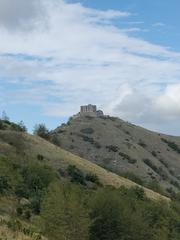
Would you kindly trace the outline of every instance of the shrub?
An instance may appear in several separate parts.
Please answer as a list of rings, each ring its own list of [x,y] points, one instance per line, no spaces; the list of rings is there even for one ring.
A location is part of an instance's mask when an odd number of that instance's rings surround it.
[[[148,146],[141,140],[140,140],[138,144],[142,147],[145,148]]]
[[[51,181],[54,179],[55,175],[55,174],[52,169],[46,166],[42,166],[37,164],[35,165],[31,164],[33,165],[29,165],[22,167],[20,167],[19,172],[20,175],[22,180],[18,183],[15,189],[15,192],[18,197],[22,197],[29,198],[34,197],[34,195],[43,194],[44,189],[46,189]]]
[[[130,132],[126,130],[124,132],[128,135],[130,135]]]
[[[82,137],[85,142],[88,142],[92,144],[94,143],[94,139],[84,135]]]
[[[168,176],[166,172],[163,172],[165,171],[161,168],[163,167],[158,167],[154,165],[152,161],[149,159],[143,159],[144,163],[149,166],[152,170],[162,177],[163,180],[167,180],[168,178]]]
[[[33,133],[36,135],[37,135],[42,138],[47,139],[49,138],[49,131],[45,125],[46,124],[38,124],[36,125],[35,125]]]
[[[59,142],[58,136],[54,135],[53,136],[51,140],[51,141],[54,145],[59,146],[60,144],[60,140]]]
[[[23,209],[20,207],[19,206],[16,210],[17,215],[20,216],[23,214]]]
[[[162,141],[166,143],[169,147],[175,151],[180,154],[180,148],[176,143],[163,138],[161,138]]]
[[[94,146],[98,149],[102,148],[101,147],[100,143],[96,142],[94,142]]]
[[[154,165],[150,159],[143,159],[143,162],[156,172],[157,172],[158,168]]]
[[[40,154],[39,155],[38,153],[37,158],[39,161],[43,161],[44,160],[44,156]]]
[[[178,182],[174,180],[171,180],[170,183],[178,189],[180,189],[180,186]]]
[[[124,161],[126,158],[128,161],[128,163],[133,164],[134,164],[138,161],[137,160],[132,158],[128,155],[124,153],[120,152],[119,153],[119,154],[122,158],[123,156]]]
[[[10,189],[10,186],[8,182],[8,178],[4,176],[0,176],[0,194],[2,194],[6,192]]]
[[[142,200],[146,199],[145,198],[145,193],[143,188],[139,187],[134,187],[136,188],[132,188],[132,189],[134,192],[137,198],[137,199]]]
[[[18,130],[22,132],[27,132],[27,129],[23,121],[20,121],[17,125],[17,130]]]
[[[106,150],[107,148],[109,152],[116,152],[120,149],[119,148],[118,146],[110,145],[108,146],[106,146]]]
[[[154,157],[157,157],[157,153],[154,151],[151,152]]]
[[[88,181],[92,182],[98,184],[99,184],[99,179],[97,175],[92,173],[88,173],[90,174],[87,174],[85,178],[87,182]]]
[[[74,165],[69,165],[67,170],[69,175],[71,178],[71,182],[79,183],[80,184],[85,185],[85,177],[82,171],[79,169]]]
[[[40,212],[41,201],[41,197],[37,195],[36,197],[35,195],[35,197],[31,199],[31,206],[30,206],[33,213],[35,214],[39,214]]]
[[[81,132],[87,134],[93,134],[94,132],[95,131],[91,128],[84,128],[86,129],[81,129]]]
[[[25,220],[26,218],[28,221],[31,217],[31,211],[30,210],[26,210],[24,213]]]
[[[2,120],[0,120],[0,130],[4,130],[4,128],[5,128]]]
[[[134,164],[138,161],[135,159],[130,158],[128,161],[128,163],[133,164]]]
[[[164,160],[160,158],[159,160],[164,166],[164,167],[168,168],[168,165]]]
[[[22,183],[20,183],[16,186],[15,190],[15,194],[19,197],[22,198],[25,197],[23,198],[28,198],[29,196],[29,190],[27,188],[26,184]]]

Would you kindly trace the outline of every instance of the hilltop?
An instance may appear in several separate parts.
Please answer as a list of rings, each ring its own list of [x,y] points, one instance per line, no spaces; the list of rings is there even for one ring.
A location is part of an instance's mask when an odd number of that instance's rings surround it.
[[[124,121],[118,118],[107,116],[94,117],[86,115],[80,115],[77,117],[70,118],[67,124],[63,124],[50,133],[50,138],[52,142],[70,152],[88,160],[113,172],[123,176],[137,177],[147,184],[151,184],[158,183],[165,190],[169,192],[180,190],[180,137],[175,137],[153,132]]]

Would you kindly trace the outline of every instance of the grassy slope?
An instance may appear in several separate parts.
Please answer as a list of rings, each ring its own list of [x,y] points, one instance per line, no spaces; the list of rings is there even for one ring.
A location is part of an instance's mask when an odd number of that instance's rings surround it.
[[[17,222],[17,218],[13,220],[13,217],[15,214],[18,202],[16,198],[15,197],[5,196],[0,196],[0,240],[26,240],[37,240],[39,235],[34,229],[31,234],[28,229],[32,229],[32,225],[31,225],[27,222],[22,221],[22,219]],[[42,236],[41,237],[42,240],[48,240]]]
[[[0,156],[5,156],[14,161],[30,161],[37,160],[37,156],[40,155],[44,156],[43,162],[51,166],[55,169],[59,169],[63,170],[66,169],[69,164],[75,165],[82,170],[86,172],[92,172],[96,174],[99,178],[102,184],[107,185],[111,185],[115,187],[126,186],[126,187],[137,186],[134,182],[121,177],[104,169],[89,161],[72,154],[40,138],[31,135],[13,131],[7,131],[0,131]],[[148,189],[145,189],[147,196],[152,199],[156,199],[156,200],[160,199],[169,200],[165,197]]]
[[[60,127],[51,133],[52,138],[55,136],[57,142],[62,148],[89,160],[97,164],[105,167],[115,172],[132,172],[147,182],[154,180],[158,181],[163,188],[176,188],[175,184],[180,186],[180,179],[179,175],[180,169],[180,137],[174,137],[156,133],[123,121],[117,118],[92,118],[84,117],[72,120],[67,124]],[[161,139],[165,139],[175,144],[174,147],[179,147],[179,152],[171,147]],[[109,151],[108,146],[115,146],[117,149]],[[86,133],[81,130],[92,129],[92,133]],[[153,167],[150,166],[143,161],[148,159]]]

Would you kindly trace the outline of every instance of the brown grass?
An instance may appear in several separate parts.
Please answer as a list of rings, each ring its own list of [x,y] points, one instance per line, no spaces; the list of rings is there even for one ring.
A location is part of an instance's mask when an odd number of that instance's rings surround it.
[[[81,158],[50,143],[39,137],[28,134],[20,133],[9,131],[0,131],[0,137],[1,141],[5,143],[6,148],[3,150],[1,147],[0,152],[5,153],[5,155],[11,159],[24,159],[28,161],[32,161],[33,159],[37,161],[37,157],[40,153],[44,158],[44,163],[49,165],[55,169],[66,169],[68,165],[75,165],[82,170],[86,172],[91,172],[96,174],[103,185],[109,185],[113,186],[117,188],[124,186],[130,188],[130,187],[139,186],[135,183],[125,178],[119,176],[85,159]],[[170,199],[155,192],[146,188],[143,188],[148,198],[155,200],[161,200],[170,201]],[[10,146],[6,144],[10,142]],[[8,151],[4,151],[8,149]]]
[[[118,175],[106,170],[103,168],[85,159],[75,155],[56,146],[40,138],[34,136],[28,135],[26,135],[26,141],[30,143],[34,150],[34,146],[36,149],[36,151],[40,153],[52,161],[48,161],[50,165],[51,165],[57,169],[58,168],[67,167],[67,165],[72,164],[76,165],[79,168],[84,171],[89,172],[95,173],[98,177],[100,181],[103,185],[110,185],[115,187],[118,188],[122,186],[128,187],[128,188],[132,187],[139,186],[139,185],[125,178],[118,176]],[[143,187],[144,190],[148,198],[155,200],[161,200],[170,201],[170,199],[155,192],[149,189]]]

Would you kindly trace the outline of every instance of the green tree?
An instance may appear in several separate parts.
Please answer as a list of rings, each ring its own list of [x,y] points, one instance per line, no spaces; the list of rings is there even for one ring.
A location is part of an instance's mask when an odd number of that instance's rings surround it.
[[[25,132],[27,132],[27,129],[23,121],[20,121],[17,125],[20,131]]]
[[[118,194],[114,191],[110,189],[103,189],[98,192],[92,203],[92,210],[90,215],[91,217],[92,223],[90,229],[90,240],[117,240],[122,239],[123,233],[123,209]]]
[[[47,139],[49,138],[49,131],[45,125],[46,124],[36,124],[34,128],[33,134],[34,133],[36,135],[37,135],[42,138]]]
[[[106,189],[100,191],[97,195],[95,199],[95,204],[93,201],[93,210],[91,215],[92,223],[90,230],[90,240],[140,240],[151,239],[151,233],[148,233],[147,230],[148,226],[146,222],[143,222],[139,209],[136,212],[136,207],[139,201],[143,204],[143,192],[139,189],[136,188],[128,190],[128,189],[117,190],[109,188],[104,188]]]
[[[43,221],[45,233],[50,239],[55,240],[84,240],[88,239],[88,231],[89,221],[87,209],[85,208],[81,191],[83,190],[77,186],[67,184],[63,185],[59,183],[53,183],[50,187],[47,195],[43,203],[42,207],[41,214]]]
[[[1,119],[4,121],[9,121],[9,117],[7,115],[5,111],[4,112],[3,110]]]

